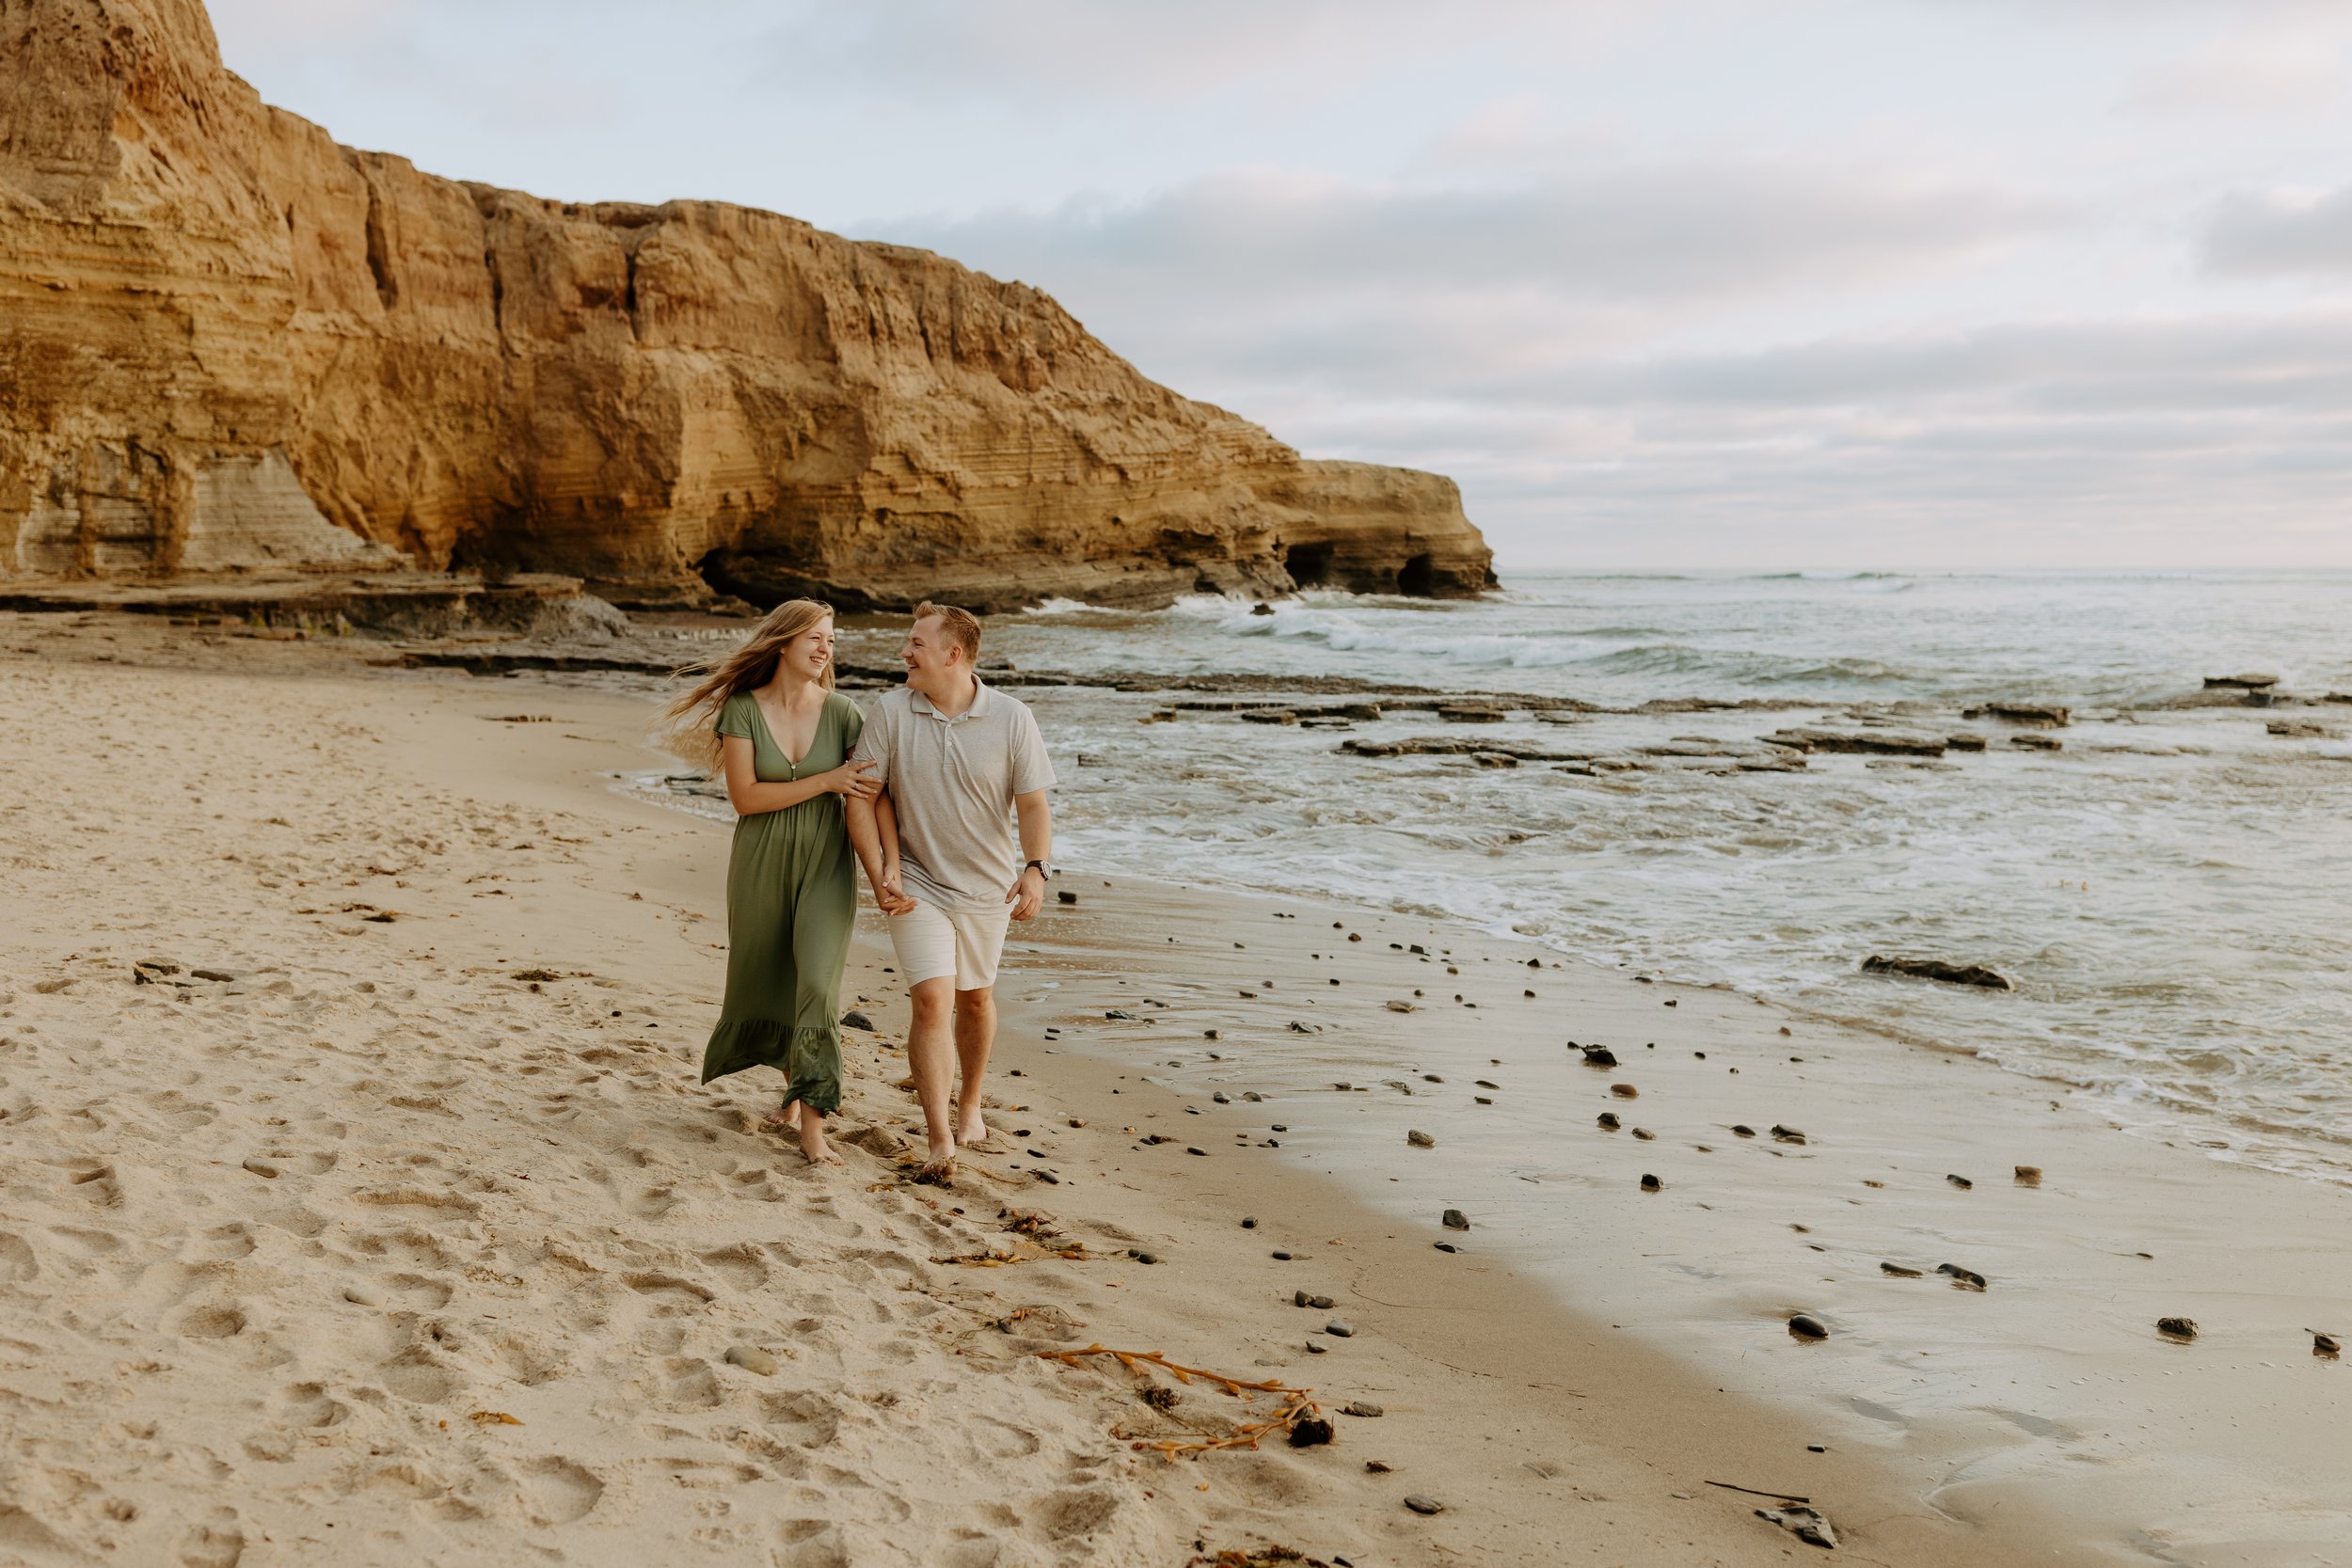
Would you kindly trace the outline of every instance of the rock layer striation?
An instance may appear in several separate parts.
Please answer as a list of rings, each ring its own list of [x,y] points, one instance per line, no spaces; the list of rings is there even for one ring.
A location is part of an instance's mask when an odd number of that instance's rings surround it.
[[[714,202],[571,204],[426,175],[397,156],[355,150],[260,97],[224,67],[198,0],[24,0],[0,7],[0,577],[172,575],[280,564],[572,572],[622,601],[687,601],[715,587],[760,601],[814,591],[848,607],[897,607],[930,594],[994,610],[1055,595],[1144,605],[1197,590],[1274,594],[1303,585],[1457,596],[1491,586],[1490,554],[1444,477],[1361,464],[1308,461],[1251,422],[1149,381],[1037,289],[992,278],[927,251],[842,239],[788,217]]]

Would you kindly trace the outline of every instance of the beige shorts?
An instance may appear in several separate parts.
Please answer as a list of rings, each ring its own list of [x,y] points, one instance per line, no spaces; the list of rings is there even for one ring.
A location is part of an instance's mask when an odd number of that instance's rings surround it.
[[[993,986],[1009,922],[1010,905],[996,910],[947,911],[918,898],[912,912],[888,916],[888,926],[900,970],[910,987],[932,979],[953,975],[956,990],[971,990]]]

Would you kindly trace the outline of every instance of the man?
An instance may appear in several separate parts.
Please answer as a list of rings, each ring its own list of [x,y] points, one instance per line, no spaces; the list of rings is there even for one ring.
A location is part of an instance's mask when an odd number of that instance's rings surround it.
[[[907,1050],[930,1139],[924,1179],[951,1179],[957,1148],[987,1140],[981,1093],[996,1024],[993,989],[1009,921],[1031,920],[1040,910],[1050,867],[1051,824],[1046,790],[1057,782],[1036,721],[1025,705],[986,687],[976,675],[981,623],[967,610],[928,603],[918,605],[901,654],[909,677],[874,705],[850,761],[871,764],[870,778],[884,786],[895,829],[895,854],[870,800],[845,800],[851,843],[888,920],[899,967],[911,989],[914,1013]],[[949,1106],[958,1066],[962,1081]]]

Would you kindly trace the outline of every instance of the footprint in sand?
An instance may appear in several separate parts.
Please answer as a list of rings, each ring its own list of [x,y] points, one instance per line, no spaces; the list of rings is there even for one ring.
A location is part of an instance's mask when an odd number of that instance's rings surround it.
[[[568,1459],[551,1456],[528,1462],[521,1467],[527,1477],[534,1525],[564,1524],[580,1519],[596,1508],[605,1490],[603,1482],[583,1466]]]
[[[175,1547],[175,1560],[184,1568],[237,1568],[247,1544],[233,1511],[224,1508],[215,1511],[210,1522],[195,1526]]]
[[[326,1394],[324,1385],[314,1382],[287,1385],[278,1391],[278,1402],[283,1413],[281,1418],[292,1424],[308,1429],[321,1429],[340,1424],[349,1417],[349,1407]]]
[[[832,1445],[838,1433],[841,1420],[839,1404],[827,1396],[806,1391],[761,1395],[759,1401],[764,1422],[779,1439],[800,1449],[818,1449]]]
[[[232,1338],[245,1332],[249,1323],[242,1308],[230,1304],[207,1304],[186,1309],[167,1322],[167,1330],[183,1338],[214,1339]]]
[[[0,1232],[0,1283],[19,1283],[36,1278],[40,1271],[38,1257],[30,1243],[15,1234]]]

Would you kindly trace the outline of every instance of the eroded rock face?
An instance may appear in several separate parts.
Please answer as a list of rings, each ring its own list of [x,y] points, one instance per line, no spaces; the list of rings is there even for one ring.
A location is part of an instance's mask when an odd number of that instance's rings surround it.
[[[1490,556],[1449,480],[1410,470],[1306,461],[1258,426],[1146,380],[1045,295],[916,249],[850,242],[777,214],[708,202],[573,205],[421,174],[400,157],[348,150],[222,70],[207,17],[196,0],[34,0],[0,8],[0,575],[110,575],[207,571],[289,562],[573,571],[624,601],[692,597],[709,583],[760,601],[814,590],[845,606],[898,607],[928,595],[996,610],[1055,594],[1145,605],[1198,589],[1276,594],[1295,584],[1457,595],[1491,586]]]

